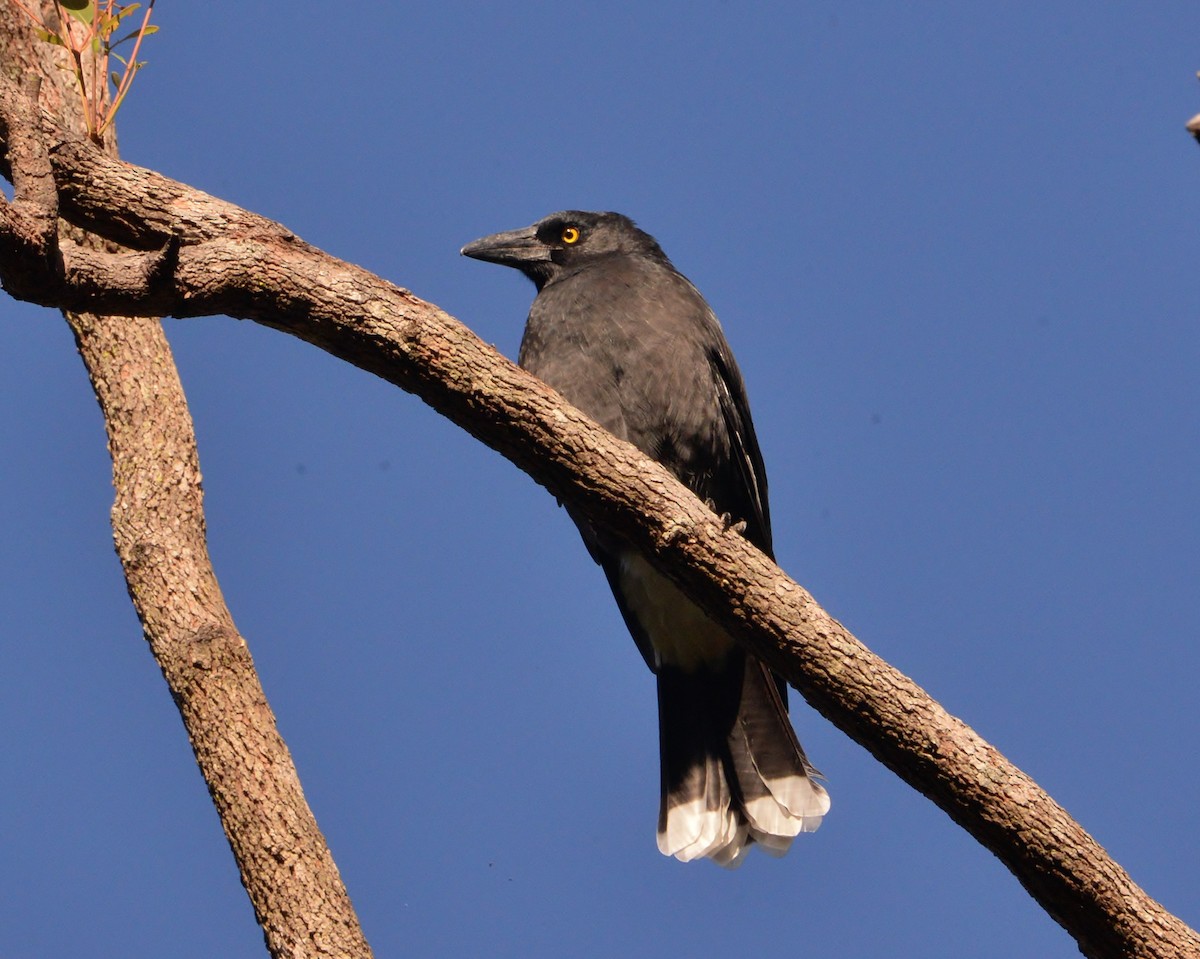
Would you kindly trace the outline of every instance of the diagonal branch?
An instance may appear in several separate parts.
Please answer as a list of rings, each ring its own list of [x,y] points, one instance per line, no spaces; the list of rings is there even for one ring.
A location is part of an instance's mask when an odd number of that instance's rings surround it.
[[[930,798],[1001,860],[1090,957],[1200,956],[1200,937],[1143,892],[1086,832],[1033,781],[909,679],[873,654],[759,551],[726,526],[662,468],[594,424],[554,392],[484,344],[458,321],[407,291],[301,242],[285,228],[157,174],[110,161],[77,139],[60,136],[50,147],[62,216],[139,250],[159,248],[173,237],[179,252],[170,277],[138,293],[95,280],[86,292],[64,274],[38,302],[48,305],[98,303],[129,313],[166,313],[181,317],[224,313],[286,331],[411,392],[506,457],[592,522],[628,540],[796,687],[812,705],[911,785]],[[0,89],[0,110],[4,104],[13,91]],[[0,280],[12,282],[0,263]]]
[[[247,645],[234,626],[208,556],[198,458],[193,427],[183,390],[160,322],[151,315],[103,315],[94,307],[114,285],[134,298],[170,280],[177,245],[171,240],[153,254],[112,253],[103,239],[59,222],[58,198],[37,106],[6,85],[0,97],[0,134],[7,146],[15,195],[11,204],[0,199],[0,258],[6,263],[6,285],[16,295],[57,290],[90,378],[106,423],[116,496],[111,514],[116,548],[144,634],[171,690],[273,957],[370,957],[370,952],[327,845],[306,802],[293,763],[257,677]],[[43,92],[61,111],[61,122],[83,130],[77,99],[58,85],[71,75],[53,67],[51,46],[33,41],[28,25],[8,4],[0,3],[0,61],[6,69],[18,62],[30,77],[41,77]],[[93,147],[93,155],[117,163]]]

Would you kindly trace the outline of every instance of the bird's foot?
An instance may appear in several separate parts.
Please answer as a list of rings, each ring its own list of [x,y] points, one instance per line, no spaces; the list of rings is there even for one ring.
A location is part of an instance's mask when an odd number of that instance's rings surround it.
[[[731,530],[739,534],[744,534],[748,525],[745,520],[735,520],[730,513],[718,511],[714,502],[710,499],[706,499],[705,503],[711,511],[717,514],[721,521],[724,529],[727,531]]]
[[[721,515],[722,522],[726,530],[731,530],[741,535],[745,534],[747,527],[747,522],[744,520],[734,520],[730,514],[726,513]]]

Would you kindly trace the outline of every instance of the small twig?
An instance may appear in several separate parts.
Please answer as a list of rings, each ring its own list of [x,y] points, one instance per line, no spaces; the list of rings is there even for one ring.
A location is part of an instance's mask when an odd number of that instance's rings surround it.
[[[1198,114],[1185,124],[1185,128],[1200,144],[1200,114]],[[1196,75],[1198,80],[1200,80],[1200,70]]]
[[[1186,123],[1186,128],[1191,135],[1200,143],[1200,114],[1198,114]]]
[[[13,0],[14,6],[36,25],[39,36],[46,42],[62,46],[66,52],[81,104],[86,135],[95,143],[101,143],[142,64],[137,59],[143,38],[158,29],[149,23],[155,0],[148,0],[140,27],[114,43],[113,39],[126,15],[130,14],[140,4],[121,4],[114,0],[90,0],[83,13],[77,14],[64,8],[62,0],[51,0],[58,23],[57,32],[22,0]],[[133,55],[128,61],[114,53],[114,48],[129,39],[134,39]],[[114,56],[125,65],[121,76],[108,72],[110,56]]]
[[[100,131],[101,135],[110,126],[132,82],[135,75],[140,69],[137,59],[142,41],[146,34],[155,0],[149,0],[146,8],[141,26],[137,32],[133,50],[125,66],[125,70],[118,85],[106,119]]]
[[[12,0],[13,3],[34,22],[40,23],[40,17],[34,13],[20,0]]]

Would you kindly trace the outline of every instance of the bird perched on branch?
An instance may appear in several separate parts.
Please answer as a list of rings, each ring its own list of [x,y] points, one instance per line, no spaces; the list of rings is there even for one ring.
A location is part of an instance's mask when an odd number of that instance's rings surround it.
[[[519,363],[604,427],[662,464],[769,556],[772,552],[766,476],[741,376],[715,315],[695,287],[675,269],[656,241],[624,215],[565,210],[525,228],[487,236],[463,247],[463,255],[516,268],[538,287],[521,343]],[[707,856],[725,867],[738,864],[752,843],[780,856],[798,833],[815,830],[831,805],[788,720],[786,683],[750,654],[636,551],[573,515],[592,557],[604,570],[626,624],[657,681],[660,725],[661,802],[658,826],[658,849],[685,862]]]

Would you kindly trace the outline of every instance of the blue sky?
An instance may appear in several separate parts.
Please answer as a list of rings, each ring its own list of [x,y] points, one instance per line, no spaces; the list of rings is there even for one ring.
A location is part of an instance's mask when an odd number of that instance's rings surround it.
[[[159,3],[146,67],[118,121],[124,157],[281,221],[308,240],[433,300],[513,357],[533,290],[518,274],[458,257],[462,243],[566,207],[622,210],[652,233],[716,308],[744,370],[769,471],[778,560],[836,616],[1040,782],[1157,898],[1197,925],[1196,600],[1200,561],[1196,270],[1200,153],[1182,126],[1200,107],[1200,11],[1194,3],[924,4],[359,4],[345,18],[304,0],[286,8]],[[654,847],[657,771],[654,686],[567,517],[534,482],[406,394],[278,333],[224,318],[166,322],[197,425],[216,569],[376,954],[601,957],[799,952],[836,956],[1074,956],[1075,946],[991,855],[794,696],[793,719],[833,798],[830,817],[780,862],[757,856],[736,873],[663,859]],[[56,314],[0,299],[0,509],[4,668],[0,669],[4,955],[261,956],[261,938],[170,698],[141,637],[111,545],[109,464],[99,415],[65,325]]]

